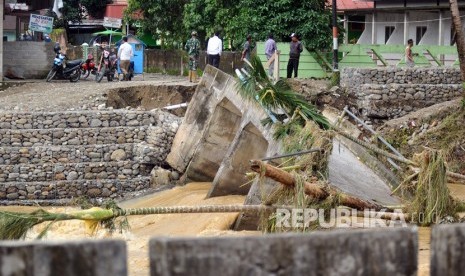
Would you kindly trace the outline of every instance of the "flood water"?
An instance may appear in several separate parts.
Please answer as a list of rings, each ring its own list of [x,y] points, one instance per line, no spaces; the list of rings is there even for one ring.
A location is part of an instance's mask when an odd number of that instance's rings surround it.
[[[94,239],[110,238],[123,239],[127,241],[128,259],[128,275],[139,276],[149,275],[149,266],[148,247],[149,239],[154,236],[208,236],[231,235],[252,235],[260,233],[250,231],[234,232],[229,229],[237,217],[239,213],[216,213],[212,214],[177,214],[132,216],[128,218],[130,230],[123,234],[115,233],[111,235],[104,230],[99,230],[95,236],[90,236],[83,221],[69,221],[57,222],[51,227],[45,240]],[[191,183],[184,186],[180,186],[172,189],[120,203],[119,206],[123,208],[153,207],[161,206],[216,205],[243,204],[245,196],[234,195],[205,199],[210,187],[211,183]],[[33,240],[45,225],[36,225],[28,234],[26,240]],[[16,207],[8,206],[0,209],[23,212],[27,212],[38,209],[33,207]],[[78,209],[69,207],[43,208],[55,212],[68,212]]]
[[[148,251],[148,243],[150,238],[156,236],[192,236],[199,237],[229,235],[261,235],[259,231],[243,231],[237,232],[229,230],[239,213],[214,213],[212,214],[176,214],[156,215],[134,216],[128,217],[130,230],[122,234],[118,233],[110,234],[104,230],[99,230],[94,237],[89,234],[83,221],[65,221],[55,223],[49,230],[45,240],[95,239],[113,238],[127,240],[128,260],[128,275],[135,276],[144,276],[150,274]],[[126,201],[118,205],[123,208],[131,208],[165,206],[214,205],[243,204],[245,197],[236,195],[225,196],[206,199],[211,183],[191,183],[184,186],[180,186],[154,194]],[[424,276],[429,275],[430,252],[430,242],[431,228],[425,227],[419,227],[419,253],[418,276]],[[453,196],[465,201],[465,184],[450,184],[449,187]],[[38,209],[35,207],[12,206],[5,206],[0,209],[23,212],[27,212]],[[28,233],[26,240],[33,240],[44,227],[44,225],[38,225]],[[43,209],[55,212],[70,212],[78,209],[73,207],[48,207]]]

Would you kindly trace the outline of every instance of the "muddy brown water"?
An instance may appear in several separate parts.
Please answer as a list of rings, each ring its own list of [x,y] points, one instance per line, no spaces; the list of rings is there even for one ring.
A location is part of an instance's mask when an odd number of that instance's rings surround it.
[[[254,235],[260,233],[251,231],[236,232],[229,230],[239,213],[217,213],[215,214],[177,214],[134,216],[128,217],[130,230],[122,234],[118,233],[110,234],[101,228],[94,237],[89,234],[83,221],[65,221],[54,223],[44,240],[96,239],[116,238],[127,241],[128,259],[128,275],[139,276],[149,275],[148,243],[150,238],[156,236],[194,236],[198,237],[207,236],[234,235]],[[187,185],[176,187],[172,189],[120,203],[119,206],[123,208],[153,207],[160,206],[199,205],[242,204],[245,197],[236,195],[225,196],[206,199],[211,183],[192,183]],[[33,207],[16,206],[0,207],[0,209],[22,212],[27,212],[38,209]],[[33,240],[44,227],[44,223],[36,226],[28,233],[26,240]],[[74,207],[51,207],[46,209],[51,212],[68,212],[78,209]]]
[[[110,234],[101,228],[94,236],[90,235],[83,221],[65,221],[55,223],[49,230],[45,240],[54,240],[63,241],[73,239],[122,239],[127,241],[128,259],[128,275],[139,276],[150,275],[148,249],[149,238],[156,236],[167,236],[171,237],[190,236],[198,237],[231,235],[262,235],[257,231],[243,231],[237,232],[229,230],[239,213],[216,213],[214,214],[176,214],[133,216],[129,217],[130,230],[122,233],[116,233]],[[212,183],[191,183],[184,186],[177,187],[154,194],[130,200],[119,204],[123,208],[153,207],[160,206],[239,204],[244,202],[245,197],[236,195],[217,197],[205,199]],[[419,235],[418,275],[423,276],[429,275],[430,249],[430,241],[431,229],[427,227],[418,227]],[[465,201],[465,185],[459,184],[449,184],[452,195]],[[2,206],[0,210],[8,210],[22,212],[27,212],[38,209],[35,207],[13,206]],[[28,234],[26,240],[33,240],[44,227],[44,224],[35,226]],[[49,212],[67,212],[77,210],[75,207],[46,207]]]

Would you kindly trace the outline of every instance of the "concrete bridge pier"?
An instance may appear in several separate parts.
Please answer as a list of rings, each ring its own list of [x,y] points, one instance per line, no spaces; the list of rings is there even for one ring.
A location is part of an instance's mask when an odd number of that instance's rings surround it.
[[[247,194],[251,185],[244,185],[247,181],[245,175],[250,159],[259,158],[276,154],[280,152],[280,144],[272,139],[272,128],[262,126],[260,121],[268,116],[257,103],[246,101],[238,94],[237,83],[233,77],[211,66],[207,66],[201,81],[198,86],[197,90],[190,103],[183,121],[175,137],[171,151],[167,158],[167,162],[173,167],[184,174],[184,181],[213,181],[208,197],[230,194]]]

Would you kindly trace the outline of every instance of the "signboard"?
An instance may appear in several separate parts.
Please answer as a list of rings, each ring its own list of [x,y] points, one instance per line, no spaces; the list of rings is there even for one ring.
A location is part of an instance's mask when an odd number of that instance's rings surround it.
[[[44,16],[36,14],[31,14],[30,17],[29,26],[29,30],[34,31],[46,33],[51,33],[53,29],[53,17]]]
[[[122,19],[118,18],[104,17],[103,27],[114,28],[121,28],[122,24]]]

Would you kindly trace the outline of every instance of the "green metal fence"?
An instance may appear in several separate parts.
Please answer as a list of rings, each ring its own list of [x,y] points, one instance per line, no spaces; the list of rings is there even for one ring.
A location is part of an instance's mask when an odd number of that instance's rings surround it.
[[[339,62],[339,69],[350,67],[373,68],[391,66],[405,66],[405,45],[378,45],[356,44],[343,44],[338,48],[341,54]],[[414,56],[415,66],[444,66],[449,65],[458,66],[458,61],[457,48],[453,46],[419,45],[415,45],[412,49]],[[317,51],[308,51],[304,49],[300,59],[299,68],[299,78],[324,78],[330,76],[332,69],[330,53],[324,53]],[[280,77],[286,77],[286,70],[289,57],[289,43],[277,43],[277,48],[281,53],[279,57],[280,71]],[[264,42],[257,42],[257,54],[265,65],[267,60],[264,53]]]

